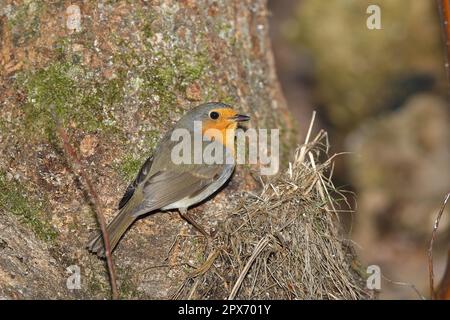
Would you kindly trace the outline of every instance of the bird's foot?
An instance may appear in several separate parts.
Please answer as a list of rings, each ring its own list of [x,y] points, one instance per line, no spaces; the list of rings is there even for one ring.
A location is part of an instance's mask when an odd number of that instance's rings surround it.
[[[187,211],[187,209],[179,209],[180,216],[188,222],[193,226],[208,239],[208,243],[213,236],[204,230],[205,229],[192,218]]]

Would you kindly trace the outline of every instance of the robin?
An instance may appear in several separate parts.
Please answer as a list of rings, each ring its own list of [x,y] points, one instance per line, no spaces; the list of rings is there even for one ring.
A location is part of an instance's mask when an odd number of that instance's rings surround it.
[[[111,250],[115,248],[122,236],[137,218],[150,212],[178,209],[181,216],[206,236],[210,236],[188,215],[188,209],[214,194],[231,177],[235,166],[235,162],[225,161],[215,163],[206,159],[200,163],[174,163],[172,150],[178,142],[172,140],[172,134],[176,130],[181,130],[189,133],[193,140],[196,133],[201,135],[201,147],[214,146],[226,154],[234,156],[235,149],[234,140],[235,131],[239,122],[248,121],[250,117],[239,114],[229,105],[217,102],[210,102],[198,106],[186,113],[168,133],[160,141],[153,154],[144,163],[133,182],[129,185],[118,205],[118,213],[106,228],[109,235]],[[87,249],[101,257],[106,256],[102,237],[100,233],[90,241]],[[213,134],[209,132],[215,132],[220,134]],[[196,151],[191,151],[192,156]]]

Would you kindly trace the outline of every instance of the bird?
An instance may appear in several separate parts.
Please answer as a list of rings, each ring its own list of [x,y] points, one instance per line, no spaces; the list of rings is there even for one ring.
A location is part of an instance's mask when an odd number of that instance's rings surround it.
[[[230,178],[235,168],[235,161],[214,162],[207,159],[198,163],[178,163],[173,161],[172,149],[180,142],[172,140],[172,134],[177,130],[189,133],[191,141],[194,141],[195,134],[200,134],[202,151],[207,146],[216,148],[234,159],[235,155],[235,143],[234,139],[239,123],[250,120],[249,116],[240,114],[230,105],[219,102],[209,102],[198,105],[186,113],[164,136],[159,142],[153,153],[143,164],[134,180],[128,186],[118,205],[118,212],[106,228],[109,237],[111,252],[115,248],[122,237],[136,219],[146,214],[162,211],[178,210],[180,215],[208,238],[209,234],[187,213],[189,208],[201,202],[215,194]],[[88,242],[87,249],[92,253],[100,257],[105,258],[105,250],[102,236],[100,232]],[[191,144],[190,155],[195,157],[195,143]]]

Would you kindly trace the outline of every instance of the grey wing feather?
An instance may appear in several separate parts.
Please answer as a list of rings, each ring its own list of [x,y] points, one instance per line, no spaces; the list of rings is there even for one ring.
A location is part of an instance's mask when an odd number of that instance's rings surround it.
[[[119,203],[118,208],[119,210],[123,208],[131,198],[133,195],[137,186],[144,181],[146,177],[150,171],[153,161],[153,156],[150,156],[145,162],[141,168],[138,174],[133,182],[129,184],[122,198]]]
[[[199,193],[210,185],[220,175],[224,168],[222,165],[213,165],[205,167],[196,167],[197,170],[178,172],[180,171],[166,171],[160,172],[151,177],[145,184],[144,191],[144,196],[145,200],[135,209],[133,215],[136,216],[158,209],[162,208],[186,197],[190,197]]]

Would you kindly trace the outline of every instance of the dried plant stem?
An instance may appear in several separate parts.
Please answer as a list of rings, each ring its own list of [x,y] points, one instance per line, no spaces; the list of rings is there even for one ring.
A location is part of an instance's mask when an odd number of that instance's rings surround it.
[[[255,248],[252,254],[238,278],[228,298],[228,300],[233,300],[237,293],[250,268],[256,258],[261,252],[269,242],[269,238],[267,237],[263,237],[258,243]]]
[[[437,297],[438,299],[447,300],[445,299],[450,300],[450,248],[449,248],[447,256],[447,263],[444,275],[438,289]]]
[[[218,249],[216,249],[212,252],[211,252],[204,264],[195,271],[191,276],[191,278],[194,278],[204,274],[211,268],[214,262],[217,258],[219,256],[220,250]]]
[[[391,283],[395,285],[410,287],[417,295],[421,300],[426,300],[426,299],[420,292],[416,287],[414,284],[405,282],[395,281],[390,279],[383,275],[382,274],[382,278]]]
[[[305,139],[304,145],[300,148],[300,153],[296,160],[300,163],[302,163],[304,162],[307,150],[307,146],[309,142],[316,115],[316,111],[313,111],[312,118],[310,122],[310,125],[306,136]]]
[[[437,217],[434,223],[433,229],[429,245],[428,252],[428,260],[429,276],[430,294],[430,298],[435,300],[436,296],[434,288],[434,279],[433,258],[433,246],[436,235],[439,225],[439,223],[443,214],[446,205],[448,201],[450,196],[450,192],[449,192],[444,199],[443,203],[440,209]]]
[[[64,149],[68,158],[69,162],[76,173],[80,175],[85,183],[92,202],[97,219],[99,223],[104,243],[108,270],[109,274],[112,293],[112,299],[118,299],[119,297],[116,281],[115,270],[111,255],[110,243],[109,236],[106,230],[106,224],[104,216],[103,216],[100,203],[99,198],[90,180],[87,176],[83,168],[82,164],[78,155],[74,148],[71,145],[67,134],[60,124],[60,123],[54,112],[53,114],[58,134],[63,144]]]
[[[450,65],[449,67],[450,59],[450,0],[437,0],[438,4],[439,12],[440,12],[441,24],[443,31],[444,39],[446,50],[446,65],[445,65],[449,82],[449,89],[450,87]]]

